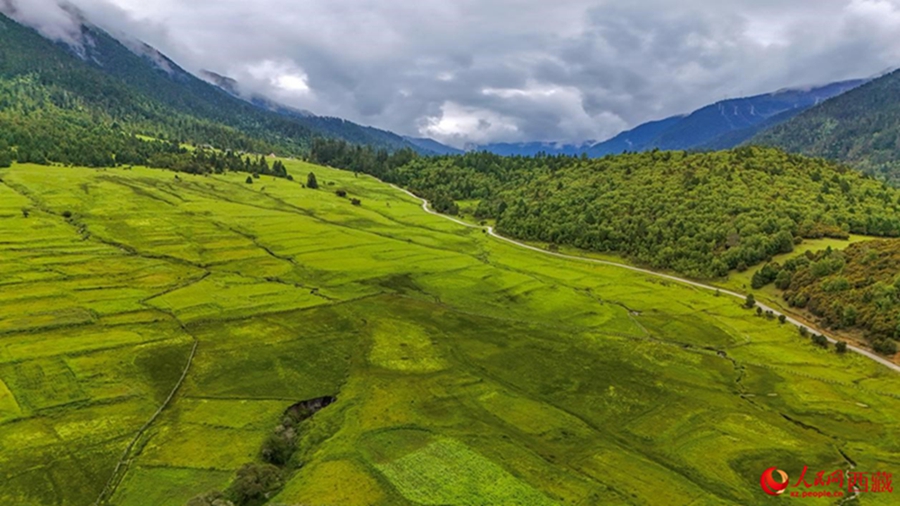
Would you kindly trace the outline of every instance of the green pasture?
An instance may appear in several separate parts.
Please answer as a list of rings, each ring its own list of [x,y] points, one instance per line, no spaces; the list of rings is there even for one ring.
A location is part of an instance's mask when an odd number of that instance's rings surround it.
[[[739,300],[611,266],[562,259],[519,248],[422,211],[416,200],[369,177],[286,159],[293,181],[264,177],[247,184],[245,175],[196,176],[142,168],[98,170],[20,165],[0,171],[0,461],[0,503],[27,506],[94,504],[129,445],[135,440],[108,504],[119,506],[181,506],[197,494],[226,487],[237,469],[260,458],[260,448],[289,406],[303,400],[336,395],[337,402],[301,424],[298,447],[283,489],[269,504],[362,505],[600,504],[671,505],[776,504],[758,488],[760,472],[775,465],[796,477],[802,469],[847,469],[851,458],[862,472],[900,470],[900,377],[855,353],[842,356],[815,347],[794,329],[741,308]],[[859,504],[894,504],[892,495],[868,494]],[[311,191],[300,184],[312,170],[322,187]]]

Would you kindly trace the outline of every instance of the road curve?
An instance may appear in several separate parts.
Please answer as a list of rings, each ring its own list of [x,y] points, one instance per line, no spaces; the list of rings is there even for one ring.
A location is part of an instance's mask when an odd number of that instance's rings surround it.
[[[486,230],[489,235],[497,239],[513,245],[540,253],[564,259],[617,267],[673,281],[706,290],[717,291],[722,294],[745,300],[747,295],[671,275],[620,263],[564,254],[550,251],[526,244],[503,236],[495,232],[493,227],[474,225],[444,214],[438,213],[430,208],[428,201],[407,190],[394,185],[390,186],[422,202],[422,209],[428,213],[451,221],[468,228],[476,228]],[[807,327],[813,332],[821,334],[827,338],[829,342],[836,344],[836,340],[823,331],[799,321],[792,317],[762,303],[756,304],[765,311],[771,311],[776,315],[784,315],[788,322],[798,327]],[[900,366],[870,351],[848,344],[848,349],[887,367],[896,372],[900,372]]]

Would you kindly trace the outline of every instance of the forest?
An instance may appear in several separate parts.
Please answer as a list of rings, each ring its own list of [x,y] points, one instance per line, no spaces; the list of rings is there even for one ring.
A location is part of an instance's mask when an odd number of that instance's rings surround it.
[[[671,270],[696,278],[719,278],[733,269],[744,270],[794,248],[806,238],[847,238],[851,233],[894,238],[900,234],[900,194],[892,187],[840,164],[766,148],[746,147],[714,153],[658,152],[592,158],[563,156],[503,157],[485,153],[470,153],[460,156],[420,157],[411,152],[388,152],[352,146],[333,140],[313,140],[310,161],[366,173],[405,187],[431,201],[437,211],[453,214],[458,211],[456,200],[477,200],[476,219],[495,220],[497,232],[520,239],[621,254],[652,268]]]

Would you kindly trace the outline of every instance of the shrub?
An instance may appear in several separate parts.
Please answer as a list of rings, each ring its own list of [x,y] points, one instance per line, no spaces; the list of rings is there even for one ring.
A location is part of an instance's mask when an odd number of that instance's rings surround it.
[[[246,184],[253,184],[253,178],[250,176],[249,175],[246,179]]]
[[[354,198],[351,200],[352,205],[357,206],[361,206],[361,200]]]
[[[780,324],[784,324],[787,322],[787,318],[784,314],[780,314],[782,315],[779,315],[778,320]]]
[[[756,302],[755,298],[752,294],[748,294],[745,301],[744,307],[748,309],[752,308],[756,306]]]
[[[68,219],[67,220],[72,218],[73,215],[71,211],[67,210],[65,211],[63,211],[62,216],[63,218]]]
[[[225,495],[218,491],[212,491],[195,497],[188,501],[187,506],[234,506],[234,503],[228,500]]]
[[[336,190],[335,193],[338,197],[344,198],[347,196],[347,192],[344,190]]]
[[[886,339],[877,340],[873,342],[873,349],[877,352],[881,354],[890,356],[897,353],[897,344],[893,339],[885,338]]]
[[[841,354],[846,353],[848,344],[844,341],[840,341],[836,344],[835,348],[837,353]]]
[[[266,440],[263,444],[261,455],[265,462],[278,466],[283,466],[288,463],[296,448],[296,430],[289,425],[280,425]]]
[[[306,187],[312,189],[318,189],[318,183],[316,177],[314,173],[311,172],[308,174]]]
[[[799,328],[799,333],[803,338],[807,338],[809,335],[809,331],[807,327],[803,326],[802,326],[800,327]]]
[[[829,343],[828,339],[824,336],[819,334],[815,334],[812,338],[812,342],[817,345],[824,348],[827,348]]]
[[[267,500],[275,492],[283,486],[281,471],[272,464],[264,464],[248,463],[239,469],[235,479],[229,488],[229,494],[238,506],[243,506]]]

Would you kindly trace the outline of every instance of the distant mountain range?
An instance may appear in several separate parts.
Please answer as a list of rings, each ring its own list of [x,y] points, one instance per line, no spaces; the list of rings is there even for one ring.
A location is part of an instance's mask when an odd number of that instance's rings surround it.
[[[474,150],[483,150],[502,155],[532,155],[542,151],[551,154],[586,154],[592,157],[598,157],[625,152],[639,152],[655,149],[676,150],[726,149],[739,145],[752,138],[762,130],[784,122],[806,110],[829,99],[847,92],[866,83],[867,78],[833,83],[806,89],[787,89],[767,94],[721,101],[688,114],[645,123],[603,142],[577,145],[560,145],[552,143],[505,143],[474,146]]]
[[[421,149],[441,155],[452,155],[463,154],[465,151],[445,145],[435,140],[428,138],[404,137],[406,141],[415,145]]]
[[[900,70],[885,74],[866,84],[804,112],[757,135],[749,142],[778,147],[787,151],[845,161],[860,169],[895,183],[900,183],[900,99]]]

